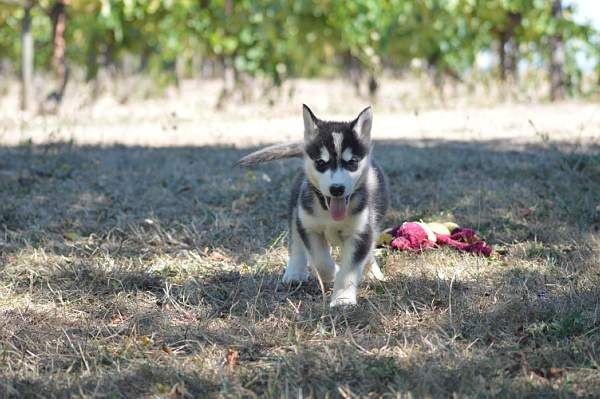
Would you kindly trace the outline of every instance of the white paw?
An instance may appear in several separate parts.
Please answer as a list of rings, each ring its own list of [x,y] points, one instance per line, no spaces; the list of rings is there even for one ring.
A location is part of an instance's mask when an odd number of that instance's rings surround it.
[[[367,277],[372,280],[381,281],[385,281],[385,277],[378,264],[375,260],[370,266],[367,273]]]
[[[334,291],[330,303],[330,307],[345,306],[352,306],[357,304],[356,293],[352,290],[348,289],[341,291]]]
[[[288,267],[287,267],[284,273],[282,280],[285,283],[296,283],[307,282],[309,276],[307,272],[303,271],[293,270],[292,268]]]

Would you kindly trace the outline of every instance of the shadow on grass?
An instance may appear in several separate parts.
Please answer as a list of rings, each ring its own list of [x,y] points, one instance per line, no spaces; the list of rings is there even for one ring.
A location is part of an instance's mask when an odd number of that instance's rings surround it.
[[[102,147],[78,147],[67,143],[42,146],[0,148],[1,169],[0,184],[0,224],[6,232],[1,244],[4,254],[29,246],[52,249],[63,254],[78,250],[83,244],[102,245],[105,252],[122,256],[145,257],[158,252],[219,247],[240,258],[260,251],[285,230],[285,213],[288,191],[295,169],[289,162],[280,162],[249,170],[231,167],[236,160],[251,150],[222,147],[180,148]],[[476,227],[492,241],[509,243],[533,239],[548,243],[597,228],[600,221],[600,191],[596,184],[600,177],[600,157],[593,152],[599,149],[587,147],[585,152],[553,146],[530,146],[516,150],[501,142],[458,143],[434,141],[386,141],[376,143],[376,155],[390,178],[394,212],[390,216],[390,222],[424,219],[454,219],[460,224]]]
[[[113,395],[144,395],[171,390],[179,382],[191,396],[229,394],[294,395],[300,386],[305,394],[356,392],[362,395],[412,391],[418,395],[551,395],[593,392],[600,342],[596,315],[600,296],[588,237],[598,234],[600,193],[600,159],[592,147],[582,151],[545,145],[513,149],[500,142],[457,143],[388,141],[376,143],[376,156],[390,177],[393,209],[387,223],[424,219],[450,219],[478,229],[493,245],[524,249],[482,276],[451,282],[430,272],[407,272],[399,266],[403,258],[387,258],[389,282],[366,284],[359,307],[348,311],[330,311],[319,285],[314,281],[302,287],[282,287],[279,276],[282,257],[271,253],[282,249],[288,188],[295,171],[286,161],[249,170],[230,168],[235,160],[252,150],[217,147],[193,148],[82,147],[67,144],[0,149],[0,223],[5,233],[0,238],[4,268],[0,269],[1,291],[11,296],[12,305],[3,304],[0,345],[3,392],[9,395],[68,396],[74,392]],[[563,370],[556,379],[543,372],[553,367]],[[542,263],[544,268],[527,269],[521,262]],[[227,365],[228,349],[239,356]],[[41,308],[28,308],[29,299]]]
[[[85,393],[94,396],[103,395],[108,392],[114,397],[135,397],[157,393],[166,397],[206,397],[219,388],[214,382],[205,380],[195,373],[182,372],[169,367],[152,367],[142,364],[134,370],[123,373],[118,372],[108,373],[102,377],[94,376],[84,376],[78,383],[79,390],[78,394]],[[19,379],[3,382],[0,376],[0,388],[3,392],[4,397],[36,397],[40,398],[57,397],[73,397],[74,389],[59,381],[33,381],[29,379]]]

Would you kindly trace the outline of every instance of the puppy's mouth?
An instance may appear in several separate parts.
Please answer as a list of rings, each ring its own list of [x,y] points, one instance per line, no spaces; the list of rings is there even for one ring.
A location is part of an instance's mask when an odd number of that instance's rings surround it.
[[[325,196],[325,201],[328,209],[333,220],[338,221],[345,219],[351,195],[348,195],[343,197],[335,197]]]

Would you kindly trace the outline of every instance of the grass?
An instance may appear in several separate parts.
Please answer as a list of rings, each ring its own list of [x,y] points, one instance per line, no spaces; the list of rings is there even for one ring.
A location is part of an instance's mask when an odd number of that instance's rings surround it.
[[[387,225],[407,220],[450,220],[476,228],[497,248],[498,256],[488,259],[459,254],[446,249],[417,254],[382,251],[379,258],[388,281],[364,283],[355,309],[328,309],[329,286],[324,294],[315,281],[295,288],[282,285],[280,279],[286,258],[285,215],[287,191],[296,166],[285,162],[251,170],[229,169],[235,160],[249,151],[220,146],[167,148],[80,146],[70,143],[0,147],[0,395],[8,397],[128,396],[200,397],[300,397],[450,397],[592,397],[600,393],[600,277],[598,259],[600,248],[600,158],[594,145],[572,147],[547,142],[516,148],[507,143],[481,140],[464,143],[441,141],[392,141],[376,143],[376,154],[390,178],[393,198]]]

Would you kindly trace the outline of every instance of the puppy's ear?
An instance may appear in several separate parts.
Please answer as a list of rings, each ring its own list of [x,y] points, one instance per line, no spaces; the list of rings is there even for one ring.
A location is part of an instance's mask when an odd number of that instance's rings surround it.
[[[354,122],[354,130],[362,140],[366,142],[370,141],[373,115],[371,107],[369,106],[362,111],[358,116]]]
[[[313,113],[307,105],[303,104],[303,112],[304,130],[304,134],[305,140],[309,140],[313,138],[318,132],[318,128],[317,123],[318,119]]]

